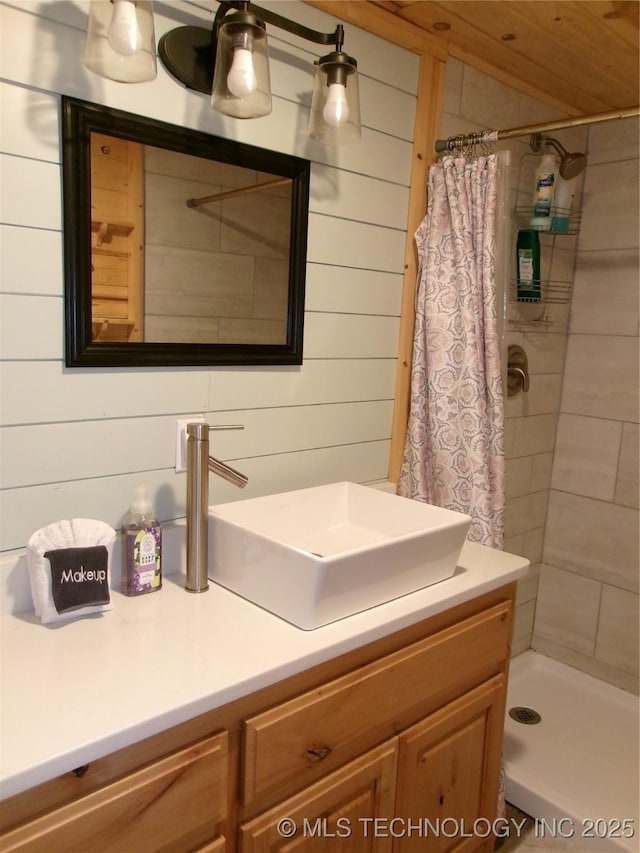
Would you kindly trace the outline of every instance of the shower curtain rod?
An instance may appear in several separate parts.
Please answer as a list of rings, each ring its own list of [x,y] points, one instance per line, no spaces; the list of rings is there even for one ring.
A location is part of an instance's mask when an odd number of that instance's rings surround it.
[[[640,106],[637,106],[589,116],[581,116],[572,118],[502,130],[486,130],[437,140],[435,144],[435,150],[437,154],[454,151],[466,145],[487,144],[501,140],[562,129],[636,116],[640,115]]]

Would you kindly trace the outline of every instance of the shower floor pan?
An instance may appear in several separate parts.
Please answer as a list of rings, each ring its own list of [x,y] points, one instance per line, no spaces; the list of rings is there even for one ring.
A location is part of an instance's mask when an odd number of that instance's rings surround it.
[[[538,653],[527,651],[511,661],[505,723],[504,756],[506,800],[536,819],[535,835],[571,839],[572,845],[589,853],[638,853],[640,848],[639,793],[639,702],[637,697]],[[541,715],[540,723],[523,724],[509,717],[509,710],[518,706],[531,709]]]

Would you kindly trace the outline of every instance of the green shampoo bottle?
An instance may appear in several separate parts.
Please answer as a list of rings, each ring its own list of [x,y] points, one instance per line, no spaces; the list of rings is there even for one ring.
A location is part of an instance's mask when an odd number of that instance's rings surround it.
[[[518,232],[517,245],[517,302],[539,303],[541,299],[540,260],[540,246],[539,235],[536,230],[522,230]]]

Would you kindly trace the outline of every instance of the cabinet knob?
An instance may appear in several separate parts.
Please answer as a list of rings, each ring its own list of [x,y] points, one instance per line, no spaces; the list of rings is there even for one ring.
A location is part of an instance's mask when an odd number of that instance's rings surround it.
[[[321,761],[331,753],[331,748],[325,745],[321,745],[307,748],[306,753],[306,757],[309,762],[314,763]]]

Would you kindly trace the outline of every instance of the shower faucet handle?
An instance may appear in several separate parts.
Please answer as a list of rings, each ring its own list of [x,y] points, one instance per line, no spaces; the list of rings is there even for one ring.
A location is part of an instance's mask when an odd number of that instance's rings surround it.
[[[508,347],[507,380],[507,396],[512,397],[520,391],[528,392],[530,387],[530,379],[527,355],[523,348],[518,345],[511,345]]]
[[[520,367],[508,367],[508,374],[510,378],[515,377],[524,392],[529,392],[530,383],[528,374]]]

